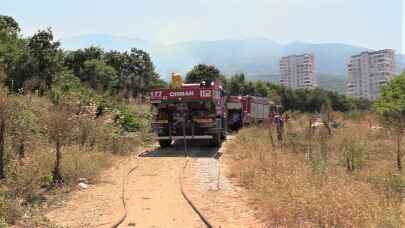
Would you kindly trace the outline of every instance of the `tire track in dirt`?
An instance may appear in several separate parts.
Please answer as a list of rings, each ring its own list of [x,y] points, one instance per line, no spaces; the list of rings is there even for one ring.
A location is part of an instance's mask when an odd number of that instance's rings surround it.
[[[176,145],[172,148],[160,149],[145,153],[138,159],[133,157],[125,161],[119,161],[116,166],[104,173],[100,183],[87,189],[74,192],[66,202],[46,214],[46,217],[56,224],[66,227],[110,227],[123,215],[121,196],[122,177],[134,166],[139,166],[127,179],[125,198],[128,212],[127,217],[120,227],[154,227],[169,228],[173,227],[202,228],[206,226],[183,198],[180,191],[179,175],[182,171],[186,159],[182,147]],[[218,173],[226,173],[226,166],[219,166],[218,160],[211,157],[219,150],[199,145],[191,147],[191,154],[190,163],[185,170],[184,189],[191,200],[209,221],[213,223],[214,227],[261,227],[254,218],[254,214],[249,208],[247,204],[241,202],[240,192],[229,180],[225,175],[221,175],[219,184],[221,190],[215,189],[218,185]]]

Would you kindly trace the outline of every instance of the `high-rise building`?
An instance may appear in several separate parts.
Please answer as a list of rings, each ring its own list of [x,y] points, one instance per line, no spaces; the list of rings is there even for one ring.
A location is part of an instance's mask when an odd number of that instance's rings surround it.
[[[281,76],[280,83],[285,86],[293,89],[308,88],[312,88],[317,87],[317,84],[315,76],[315,58],[313,54],[305,54],[301,55],[294,55],[283,57],[280,61],[280,72]]]
[[[378,99],[381,87],[385,85],[388,81],[394,78],[396,69],[395,58],[395,51],[390,49],[386,49],[384,50],[369,52],[363,52],[357,55],[351,56],[351,57],[348,63],[348,68],[347,93],[350,96],[372,100]]]

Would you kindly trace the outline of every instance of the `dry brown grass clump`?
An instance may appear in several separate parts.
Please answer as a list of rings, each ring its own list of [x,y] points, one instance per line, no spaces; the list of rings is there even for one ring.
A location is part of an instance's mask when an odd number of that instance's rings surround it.
[[[337,116],[340,127],[332,130],[332,136],[325,136],[326,132],[321,129],[310,132],[307,122],[309,117],[301,114],[296,119],[291,121],[286,128],[285,141],[272,147],[270,140],[270,130],[265,127],[258,127],[243,129],[237,136],[230,147],[234,161],[233,170],[233,175],[237,176],[243,186],[247,187],[254,196],[269,227],[401,227],[400,216],[400,208],[401,174],[395,174],[395,155],[382,147],[391,141],[382,130],[371,131],[368,124],[363,121],[355,122],[341,118]]]

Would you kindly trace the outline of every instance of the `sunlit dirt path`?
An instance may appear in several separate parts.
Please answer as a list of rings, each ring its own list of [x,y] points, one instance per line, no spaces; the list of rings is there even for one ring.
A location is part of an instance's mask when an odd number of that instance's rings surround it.
[[[120,227],[158,227],[163,228],[180,227],[191,228],[206,227],[197,215],[187,203],[181,195],[179,178],[186,160],[181,144],[167,149],[158,149],[154,151],[146,152],[138,158],[134,157],[120,161],[102,176],[101,182],[87,189],[73,192],[68,200],[46,214],[47,218],[56,224],[65,227],[111,227],[123,214],[121,199],[122,178],[132,167],[139,166],[127,179],[126,196],[128,215]],[[189,164],[184,174],[184,188],[190,198],[206,218],[216,227],[264,227],[254,217],[255,213],[247,204],[248,200],[245,195],[243,189],[237,187],[226,177],[227,166],[212,156],[216,154],[220,155],[226,150],[197,145],[190,147],[189,153],[191,156]]]

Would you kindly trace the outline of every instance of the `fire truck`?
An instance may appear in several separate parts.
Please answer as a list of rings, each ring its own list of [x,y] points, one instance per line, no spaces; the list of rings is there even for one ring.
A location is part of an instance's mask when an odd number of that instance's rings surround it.
[[[227,105],[228,127],[231,130],[238,130],[244,126],[247,126],[253,124],[260,123],[264,121],[269,120],[270,116],[270,111],[273,106],[274,108],[274,103],[267,98],[251,96],[230,96],[227,100],[226,107]]]
[[[200,83],[184,84],[179,75],[172,75],[172,87],[165,89],[155,89],[150,92],[150,97],[153,115],[152,127],[161,147],[167,147],[171,145],[173,141],[178,139],[191,140],[196,140],[203,139],[210,140],[212,145],[219,145],[225,137],[227,132],[226,99],[223,88],[219,81],[203,81]]]

